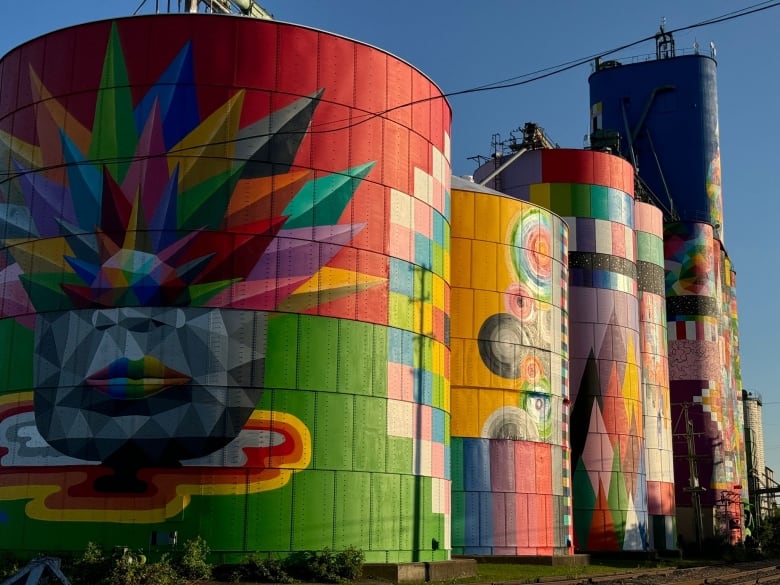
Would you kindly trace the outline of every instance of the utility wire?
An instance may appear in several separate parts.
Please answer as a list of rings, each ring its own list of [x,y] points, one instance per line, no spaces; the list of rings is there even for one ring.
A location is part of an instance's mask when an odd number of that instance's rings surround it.
[[[138,13],[145,4],[146,4],[147,0],[142,0],[140,4],[133,13],[133,16],[137,15]]]
[[[605,57],[655,39],[654,34],[635,41],[601,52],[504,80],[415,100],[394,106],[379,112],[367,112],[354,118],[348,118],[312,125],[306,130],[298,131],[302,134],[322,134],[347,130],[376,118],[383,118],[395,111],[439,99],[516,87],[542,80],[586,64],[595,59]],[[256,134],[230,140],[216,141],[148,155],[94,159],[72,163],[45,166],[19,172],[13,171],[0,172],[0,185],[23,175],[83,164],[94,165],[99,164],[104,165],[131,162],[165,156],[176,155],[183,158],[194,157],[205,158],[195,154],[183,154],[209,146],[233,144],[243,141],[269,137],[271,134]],[[666,31],[671,34],[721,23],[729,21],[780,6],[780,0],[772,0],[755,4],[689,25]],[[317,127],[327,126],[347,122],[340,126],[317,129]],[[229,157],[211,157],[228,161]],[[147,1],[143,0],[139,9]]]

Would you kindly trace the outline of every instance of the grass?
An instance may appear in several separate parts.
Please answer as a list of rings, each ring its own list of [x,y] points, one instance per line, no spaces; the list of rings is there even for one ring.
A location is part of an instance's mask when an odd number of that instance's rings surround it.
[[[479,563],[477,566],[478,576],[460,579],[453,582],[458,584],[477,583],[518,582],[532,583],[544,578],[557,577],[563,579],[577,579],[590,576],[639,571],[643,569],[655,569],[699,565],[703,563],[687,562],[677,559],[673,561],[652,561],[644,562],[611,560],[607,561],[593,560],[587,565],[557,565],[553,566],[545,565],[498,563]]]

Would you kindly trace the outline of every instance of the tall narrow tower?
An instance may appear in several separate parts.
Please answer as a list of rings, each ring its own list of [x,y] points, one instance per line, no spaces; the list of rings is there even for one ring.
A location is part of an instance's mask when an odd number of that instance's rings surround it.
[[[609,140],[636,169],[638,182],[665,211],[664,246],[672,421],[678,421],[683,408],[689,409],[697,451],[699,479],[703,488],[701,518],[695,513],[690,491],[682,490],[689,485],[686,427],[673,428],[678,529],[685,540],[694,540],[697,521],[704,525],[704,536],[722,535],[733,543],[743,538],[740,500],[747,499],[745,452],[742,431],[741,386],[737,341],[737,319],[733,270],[724,245],[715,60],[714,48],[702,55],[697,49],[682,54],[676,50],[673,37],[662,28],[656,36],[656,59],[627,65],[616,61],[598,61],[589,81],[590,89],[592,143],[597,144]]]

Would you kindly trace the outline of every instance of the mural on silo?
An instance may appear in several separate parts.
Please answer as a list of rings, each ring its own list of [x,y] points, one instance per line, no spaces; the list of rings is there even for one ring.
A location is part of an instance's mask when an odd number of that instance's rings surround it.
[[[569,266],[570,366],[572,475],[575,548],[586,551],[643,550],[647,548],[647,501],[642,398],[640,384],[641,355],[634,227],[633,170],[625,160],[604,153],[561,149],[531,151],[520,157],[501,174],[502,191],[545,207],[562,216],[569,224]],[[477,180],[492,170],[492,163],[487,163],[474,174]]]
[[[452,258],[457,267],[452,276],[452,476],[453,552],[460,554],[515,555],[568,555],[572,536],[567,413],[567,335],[566,286],[567,228],[561,219],[548,211],[453,177],[452,208]]]
[[[724,330],[722,312],[725,298],[730,299],[731,293],[723,290],[721,280],[722,268],[720,243],[715,240],[712,225],[692,222],[675,222],[665,225],[665,249],[669,330],[670,382],[673,418],[679,420],[686,406],[696,434],[695,442],[697,461],[698,483],[708,490],[701,495],[702,504],[708,512],[704,519],[705,536],[718,532],[736,542],[742,537],[739,533],[741,493],[744,473],[743,440],[738,436],[741,425],[738,402],[731,386],[736,385],[731,355],[725,360],[727,348],[736,350],[730,338],[731,314],[725,316],[730,329]],[[684,489],[691,481],[687,460],[676,460],[675,467],[678,506],[692,507],[691,496]],[[681,453],[688,453],[684,430],[674,440],[680,444],[675,450]],[[734,523],[725,522],[723,515],[728,515]]]
[[[20,551],[80,549],[89,541],[145,548],[156,531],[177,531],[181,539],[203,536],[214,551],[289,551],[359,546],[370,561],[436,560],[449,557],[449,350],[449,106],[438,98],[349,127],[342,123],[355,112],[382,112],[422,94],[437,98],[438,88],[408,65],[376,49],[324,33],[268,21],[188,15],[146,17],[95,23],[53,33],[17,49],[2,60],[3,98],[0,102],[0,169],[10,177],[0,188],[3,293],[0,330],[6,339],[0,377],[0,549]],[[253,50],[252,64],[228,55],[215,64],[209,47],[219,37],[237,39],[231,51]],[[369,91],[368,72],[380,71],[396,94]],[[161,38],[151,59],[145,38]]]
[[[635,231],[637,243],[637,266],[640,312],[640,333],[642,341],[641,355],[645,440],[647,459],[647,482],[650,543],[655,550],[677,549],[677,538],[673,467],[672,428],[669,386],[665,296],[665,282],[663,248],[663,217],[660,209],[648,203],[637,201],[635,205]]]
[[[642,180],[663,204],[668,204],[667,255],[667,306],[673,430],[675,440],[678,530],[685,541],[692,542],[696,534],[691,494],[681,491],[697,482],[709,491],[702,494],[704,538],[722,536],[734,543],[740,541],[740,500],[746,499],[745,455],[741,415],[736,314],[731,312],[727,255],[724,248],[724,226],[715,53],[678,55],[658,45],[658,59],[615,67],[613,63],[600,63],[589,79],[594,136],[601,139],[616,131],[629,138],[615,147],[635,163]],[[698,478],[691,478],[686,459],[690,454],[686,437],[686,411],[696,437]],[[667,34],[658,36],[659,42],[670,39]],[[678,274],[684,280],[675,283]]]

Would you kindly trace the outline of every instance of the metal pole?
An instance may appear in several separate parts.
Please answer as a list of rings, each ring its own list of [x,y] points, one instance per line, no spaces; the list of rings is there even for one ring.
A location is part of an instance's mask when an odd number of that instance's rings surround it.
[[[694,436],[693,422],[689,419],[688,404],[683,404],[683,412],[685,420],[689,470],[689,487],[685,489],[691,493],[692,501],[694,512],[695,531],[698,551],[702,552],[703,528],[702,514],[700,494],[707,489],[699,485]]]
[[[497,168],[485,178],[477,184],[481,185],[479,186],[484,186],[490,181],[502,172],[512,163],[529,149],[525,148],[521,148],[520,150],[514,153],[505,161]]]

